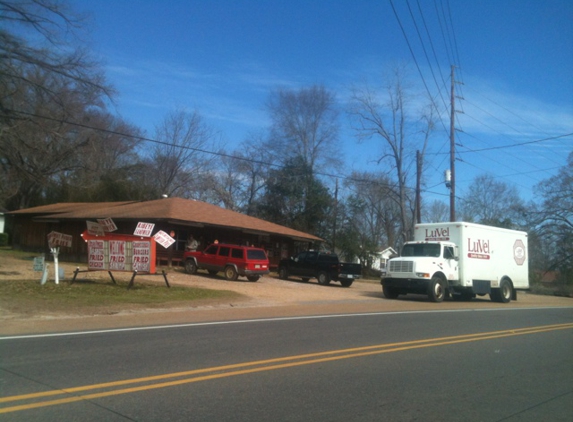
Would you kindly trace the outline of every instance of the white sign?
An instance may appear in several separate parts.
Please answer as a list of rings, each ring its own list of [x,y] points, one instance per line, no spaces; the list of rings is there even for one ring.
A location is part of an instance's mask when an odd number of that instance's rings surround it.
[[[102,270],[106,269],[105,265],[104,242],[103,240],[88,240],[88,268],[91,270]]]
[[[53,231],[47,235],[48,240],[48,244],[50,248],[61,246],[71,247],[72,245],[72,236]]]
[[[139,222],[135,230],[134,235],[138,236],[147,237],[151,237],[154,228],[154,224],[151,223]]]
[[[165,232],[160,230],[159,232],[158,232],[153,236],[156,242],[163,246],[165,248],[167,248],[172,245],[175,241],[170,235]]]
[[[121,240],[109,240],[109,270],[126,270],[126,242]]]
[[[132,269],[135,271],[150,272],[151,254],[151,245],[150,241],[133,241],[132,244],[133,255],[132,262],[133,260]]]
[[[99,219],[97,220],[99,224],[102,228],[104,232],[112,232],[118,229],[117,228],[117,227],[111,218],[107,218],[105,219]]]
[[[89,234],[97,236],[102,236],[104,235],[104,231],[102,226],[98,223],[90,221],[86,221],[87,226],[87,230]]]

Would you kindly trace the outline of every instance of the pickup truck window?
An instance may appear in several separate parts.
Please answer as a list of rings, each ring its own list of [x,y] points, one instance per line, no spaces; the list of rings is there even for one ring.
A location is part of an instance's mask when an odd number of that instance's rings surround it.
[[[441,249],[439,244],[408,244],[404,246],[402,252],[402,256],[407,257],[440,257],[440,249]]]

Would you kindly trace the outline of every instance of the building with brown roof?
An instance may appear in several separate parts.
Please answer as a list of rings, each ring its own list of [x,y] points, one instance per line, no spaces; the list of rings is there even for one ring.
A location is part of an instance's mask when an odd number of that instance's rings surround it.
[[[271,265],[277,265],[279,260],[322,240],[318,237],[263,220],[232,211],[204,202],[173,197],[147,201],[112,202],[98,203],[61,203],[30,208],[6,213],[9,218],[13,246],[19,249],[49,253],[47,242],[47,234],[53,231],[71,235],[73,239],[71,248],[61,247],[59,259],[83,262],[87,261],[87,247],[81,236],[86,229],[86,221],[111,218],[119,229],[114,233],[133,234],[138,222],[154,223],[155,227],[153,233],[162,230],[170,234],[176,242],[167,250],[158,245],[157,249],[158,259],[176,263],[181,260],[187,239],[191,235],[200,242],[200,249],[217,240],[221,242],[253,245],[264,248],[268,253]]]

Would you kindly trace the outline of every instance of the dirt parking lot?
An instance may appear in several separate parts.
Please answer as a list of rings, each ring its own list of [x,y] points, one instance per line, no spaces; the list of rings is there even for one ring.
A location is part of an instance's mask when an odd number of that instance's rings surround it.
[[[561,307],[573,307],[573,299],[557,297],[533,295],[526,292],[519,292],[517,301],[506,304],[492,303],[487,296],[477,298],[469,302],[454,302],[432,303],[424,296],[410,295],[394,300],[384,299],[380,284],[375,280],[358,280],[349,288],[344,288],[335,282],[328,286],[322,286],[313,281],[306,283],[294,279],[286,281],[272,275],[263,277],[257,282],[249,282],[242,278],[233,282],[227,281],[220,275],[212,277],[201,271],[195,276],[172,270],[168,274],[169,284],[236,291],[242,295],[237,299],[203,303],[193,303],[183,306],[147,309],[128,309],[109,312],[102,311],[95,314],[69,315],[46,312],[13,314],[0,311],[0,335],[85,330],[152,325],[193,323],[260,318],[304,316],[328,314],[415,311],[478,308]],[[0,263],[0,279],[41,279],[41,273],[34,272],[31,261],[9,262],[3,257]],[[77,265],[62,262],[66,283],[71,277]],[[151,281],[164,284],[162,276],[136,276],[135,282]],[[109,278],[108,272],[79,273],[79,276],[89,278]],[[119,280],[129,280],[130,273],[113,273]],[[53,283],[52,278],[47,283]]]

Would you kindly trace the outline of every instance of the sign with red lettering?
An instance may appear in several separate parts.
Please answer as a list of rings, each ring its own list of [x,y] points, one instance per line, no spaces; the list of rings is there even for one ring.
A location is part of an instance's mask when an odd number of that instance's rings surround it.
[[[444,228],[426,229],[425,230],[425,237],[426,241],[448,241],[450,240],[450,236],[449,229],[448,227]]]
[[[155,224],[142,222],[139,222],[135,230],[134,235],[138,236],[147,237],[151,237]]]
[[[118,229],[117,228],[117,227],[111,218],[107,218],[105,219],[99,219],[97,220],[99,224],[102,228],[104,232],[112,232]]]
[[[490,260],[490,241],[482,239],[474,239],[468,238],[468,258],[481,259]]]
[[[109,270],[126,270],[126,264],[125,266],[126,258],[126,252],[125,248],[126,242],[121,240],[109,240]]]
[[[158,231],[153,237],[157,243],[161,245],[165,248],[167,248],[172,245],[175,241],[170,235],[163,231]]]
[[[102,270],[107,269],[105,263],[105,259],[104,240],[88,240],[88,269],[93,270]]]
[[[91,235],[99,236],[103,236],[104,235],[104,231],[102,226],[98,223],[90,221],[86,221],[87,229],[88,233]]]
[[[71,247],[72,245],[72,236],[53,231],[47,235],[48,240],[48,244],[50,248],[61,246]]]
[[[135,271],[146,272],[150,272],[151,252],[151,241],[133,241],[132,244],[132,269]]]

